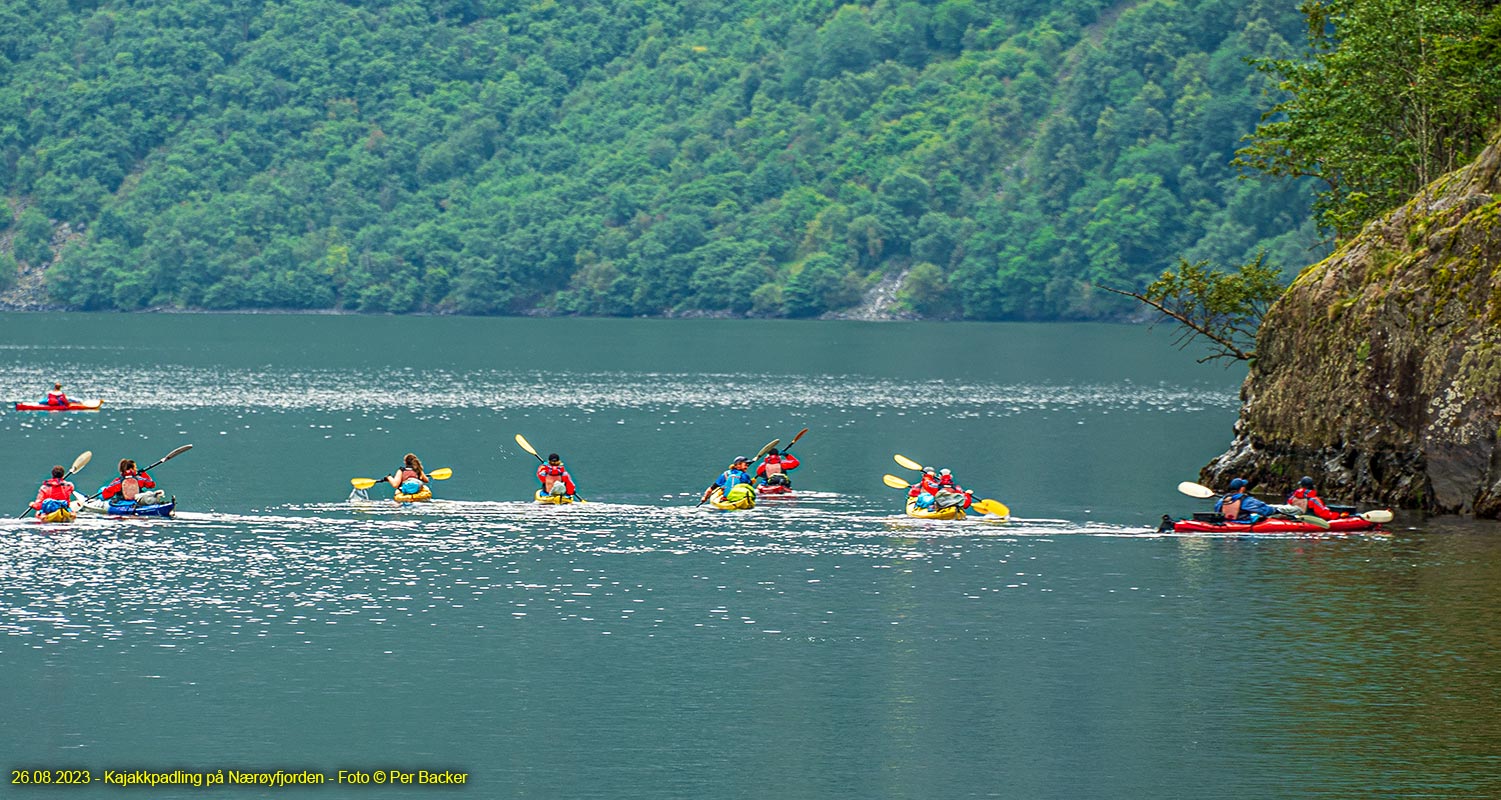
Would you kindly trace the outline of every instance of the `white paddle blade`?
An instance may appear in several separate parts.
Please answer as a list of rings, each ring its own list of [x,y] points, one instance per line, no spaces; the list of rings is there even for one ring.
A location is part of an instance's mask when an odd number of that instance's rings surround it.
[[[1373,510],[1358,515],[1362,518],[1373,523],[1384,523],[1391,522],[1394,518],[1393,512],[1389,510]]]
[[[1185,481],[1178,484],[1178,491],[1188,496],[1201,499],[1206,499],[1215,496],[1214,491],[1200,484]]]

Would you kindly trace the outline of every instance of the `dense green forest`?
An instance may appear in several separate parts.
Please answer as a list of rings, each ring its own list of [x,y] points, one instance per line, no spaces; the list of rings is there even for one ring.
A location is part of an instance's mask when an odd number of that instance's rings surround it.
[[[1313,221],[1314,180],[1245,179],[1231,161],[1264,112],[1287,97],[1248,58],[1296,59],[1305,50],[1306,20],[1290,0],[953,0],[846,5],[818,0],[428,0],[156,0],[0,0],[0,189],[13,207],[0,279],[14,281],[17,265],[53,264],[45,275],[52,299],[71,308],[336,308],[362,311],[630,315],[718,313],[805,317],[851,307],[884,280],[916,314],[977,319],[1107,318],[1134,311],[1130,302],[1094,287],[1146,285],[1179,257],[1237,264],[1265,250],[1268,264],[1295,271],[1328,251]]]

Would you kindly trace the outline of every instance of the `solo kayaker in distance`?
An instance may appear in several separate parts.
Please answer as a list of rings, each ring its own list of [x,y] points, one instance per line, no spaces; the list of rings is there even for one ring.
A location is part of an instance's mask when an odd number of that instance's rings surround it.
[[[54,383],[54,388],[46,393],[45,404],[53,406],[68,406],[69,400],[63,391],[61,383]]]
[[[429,482],[429,477],[423,469],[420,459],[413,453],[407,453],[403,459],[403,465],[391,475],[386,477],[385,481],[397,491],[407,495],[418,495]]]
[[[38,491],[36,500],[29,505],[41,514],[46,515],[68,506],[74,492],[74,485],[65,479],[66,471],[61,465],[52,467],[51,478],[44,481]]]
[[[1303,476],[1299,483],[1299,487],[1288,498],[1287,503],[1298,508],[1301,514],[1311,514],[1325,520],[1339,519],[1341,515],[1331,510],[1316,493],[1314,486],[1314,480],[1309,476]]]
[[[140,493],[140,489],[154,489],[156,485],[153,478],[143,471],[139,472],[136,462],[130,459],[122,459],[118,466],[119,474],[115,479],[100,490],[100,497],[109,502],[142,502],[143,498]]]
[[[1221,497],[1215,504],[1215,511],[1221,514],[1228,520],[1248,520],[1254,523],[1279,512],[1276,508],[1250,495],[1245,489],[1249,486],[1247,479],[1235,478],[1229,484],[1229,493]]]
[[[756,474],[766,485],[781,485],[790,486],[790,478],[786,473],[800,466],[800,461],[790,454],[779,454],[778,448],[771,448],[756,470]]]
[[[701,502],[707,501],[716,488],[720,490],[726,499],[731,499],[731,491],[740,484],[751,485],[753,481],[749,473],[749,459],[743,456],[736,456],[730,466],[703,494]]]
[[[548,455],[546,463],[540,464],[536,476],[542,484],[544,494],[557,496],[561,495],[572,496],[576,491],[575,485],[557,453],[552,453]]]
[[[934,504],[939,508],[946,508],[957,506],[968,509],[972,503],[972,492],[965,490],[956,483],[949,469],[945,468],[939,471]]]

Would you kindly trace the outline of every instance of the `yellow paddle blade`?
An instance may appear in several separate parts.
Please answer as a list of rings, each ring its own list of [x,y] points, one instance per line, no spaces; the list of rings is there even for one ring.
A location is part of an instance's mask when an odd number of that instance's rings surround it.
[[[436,480],[446,480],[452,477],[453,473],[453,469],[444,467],[446,468],[440,468],[428,473],[428,478]]]
[[[888,486],[894,488],[907,489],[911,486],[909,482],[899,477],[889,474],[884,474],[882,480]]]
[[[995,500],[986,498],[972,503],[972,507],[980,510],[984,514],[1002,517],[1010,517],[1010,509],[1005,504]]]
[[[896,463],[906,469],[919,471],[923,468],[921,464],[900,454],[897,454],[893,456]]]
[[[515,440],[522,449],[535,456],[539,455],[536,450],[520,433],[515,435]]]
[[[380,481],[372,479],[364,478],[352,478],[351,481],[352,486],[356,489],[364,490],[372,487]]]

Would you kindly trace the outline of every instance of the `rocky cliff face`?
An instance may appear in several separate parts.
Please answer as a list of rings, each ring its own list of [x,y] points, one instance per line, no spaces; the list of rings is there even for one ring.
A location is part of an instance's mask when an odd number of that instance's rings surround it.
[[[1498,138],[1472,164],[1435,182],[1406,206],[1373,223],[1331,257],[1305,270],[1267,314],[1260,332],[1256,359],[1241,390],[1242,408],[1230,450],[1204,468],[1200,477],[1210,485],[1225,485],[1235,474],[1251,478],[1258,492],[1288,491],[1301,475],[1313,475],[1324,497],[1489,517],[1501,516],[1501,142]]]

